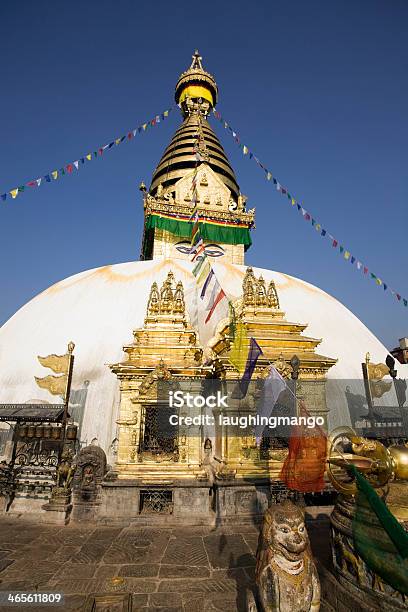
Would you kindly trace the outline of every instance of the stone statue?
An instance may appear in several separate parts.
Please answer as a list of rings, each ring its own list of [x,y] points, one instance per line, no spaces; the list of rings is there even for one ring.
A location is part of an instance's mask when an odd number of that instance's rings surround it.
[[[304,513],[300,508],[288,500],[280,504],[272,505],[265,513],[263,523],[258,542],[256,572],[255,576],[258,589],[258,604],[251,592],[248,596],[248,612],[318,612],[320,607],[320,585],[316,568],[311,553],[309,541],[304,521]]]
[[[60,463],[57,469],[57,476],[56,487],[59,489],[63,489],[66,491],[70,491],[73,478],[76,466],[73,462],[73,455],[72,451],[68,449],[64,449],[62,454]]]
[[[91,444],[81,449],[77,456],[76,467],[73,482],[73,515],[72,517],[74,521],[92,521],[97,517],[101,501],[101,483],[107,471],[107,463],[105,453],[101,447]]]

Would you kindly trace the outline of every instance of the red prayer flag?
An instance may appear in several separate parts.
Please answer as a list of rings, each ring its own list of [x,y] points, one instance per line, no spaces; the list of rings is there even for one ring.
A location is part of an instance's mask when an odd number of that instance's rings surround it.
[[[286,485],[290,489],[302,492],[318,492],[324,489],[324,474],[326,465],[327,443],[327,438],[326,434],[322,428],[316,425],[314,428],[309,428],[305,425],[298,424],[292,428],[292,432],[289,441],[289,452],[281,471],[280,478]],[[309,417],[311,416],[306,409],[304,402],[300,402],[300,417]]]
[[[212,306],[210,311],[207,316],[205,320],[205,324],[207,324],[215,310],[218,304],[226,295],[223,290],[224,289],[221,289],[216,298]]]

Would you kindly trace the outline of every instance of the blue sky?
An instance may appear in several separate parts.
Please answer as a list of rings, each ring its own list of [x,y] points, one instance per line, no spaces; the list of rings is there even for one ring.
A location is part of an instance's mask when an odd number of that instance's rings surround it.
[[[194,48],[200,49],[205,67],[216,76],[220,91],[219,110],[255,154],[309,211],[372,271],[408,299],[407,255],[408,147],[408,44],[406,34],[408,5],[404,0],[288,1],[198,3],[124,0],[63,1],[3,1],[0,6],[2,76],[1,98],[0,193],[54,170],[123,134],[171,106],[178,74],[188,67]],[[115,148],[74,174],[0,203],[0,324],[36,294],[62,278],[96,266],[138,259],[142,229],[142,207],[138,186],[141,180],[149,183],[152,172],[181,118],[177,108],[169,120],[131,142]],[[236,172],[242,192],[249,196],[248,207],[257,206],[257,225],[246,263],[289,273],[319,286],[349,307],[388,347],[396,346],[398,338],[408,334],[408,310],[345,261],[265,180],[262,171],[239,151],[228,134],[215,119],[211,120]]]

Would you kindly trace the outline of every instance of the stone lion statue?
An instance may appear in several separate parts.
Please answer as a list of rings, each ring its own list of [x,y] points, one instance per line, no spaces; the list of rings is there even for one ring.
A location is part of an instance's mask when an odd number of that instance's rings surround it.
[[[247,608],[248,612],[318,612],[320,607],[320,585],[316,568],[311,553],[309,540],[305,525],[303,511],[289,500],[280,504],[272,505],[265,513],[262,527],[259,538],[256,559],[256,571],[255,575],[258,588],[258,594],[257,601],[252,593],[248,593],[248,598]]]

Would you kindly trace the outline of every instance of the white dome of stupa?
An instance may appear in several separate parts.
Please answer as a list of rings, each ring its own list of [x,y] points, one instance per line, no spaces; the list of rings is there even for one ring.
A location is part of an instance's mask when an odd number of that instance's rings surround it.
[[[89,443],[96,438],[101,446],[108,451],[116,436],[116,424],[119,406],[119,381],[107,365],[125,360],[122,346],[133,341],[133,330],[143,326],[150,289],[155,280],[160,284],[171,269],[177,280],[183,281],[187,313],[191,313],[195,282],[192,272],[193,264],[183,259],[163,259],[109,265],[85,271],[62,280],[41,293],[16,312],[0,329],[0,403],[23,403],[27,401],[43,401],[54,403],[58,400],[36,384],[34,377],[48,374],[37,360],[37,355],[64,354],[69,341],[75,341],[75,361],[72,385],[73,393],[71,401],[83,411],[81,441]],[[313,285],[288,275],[254,267],[255,276],[262,275],[267,282],[274,279],[282,308],[288,321],[307,324],[305,335],[323,340],[318,348],[318,353],[339,360],[328,372],[328,406],[330,410],[330,425],[347,424],[349,420],[344,393],[344,381],[360,381],[360,393],[363,389],[361,364],[368,351],[373,362],[384,362],[387,350],[359,319],[337,300]],[[212,264],[219,281],[230,299],[240,298],[246,267],[227,263]],[[408,367],[397,364],[399,376],[407,378],[403,373]]]

